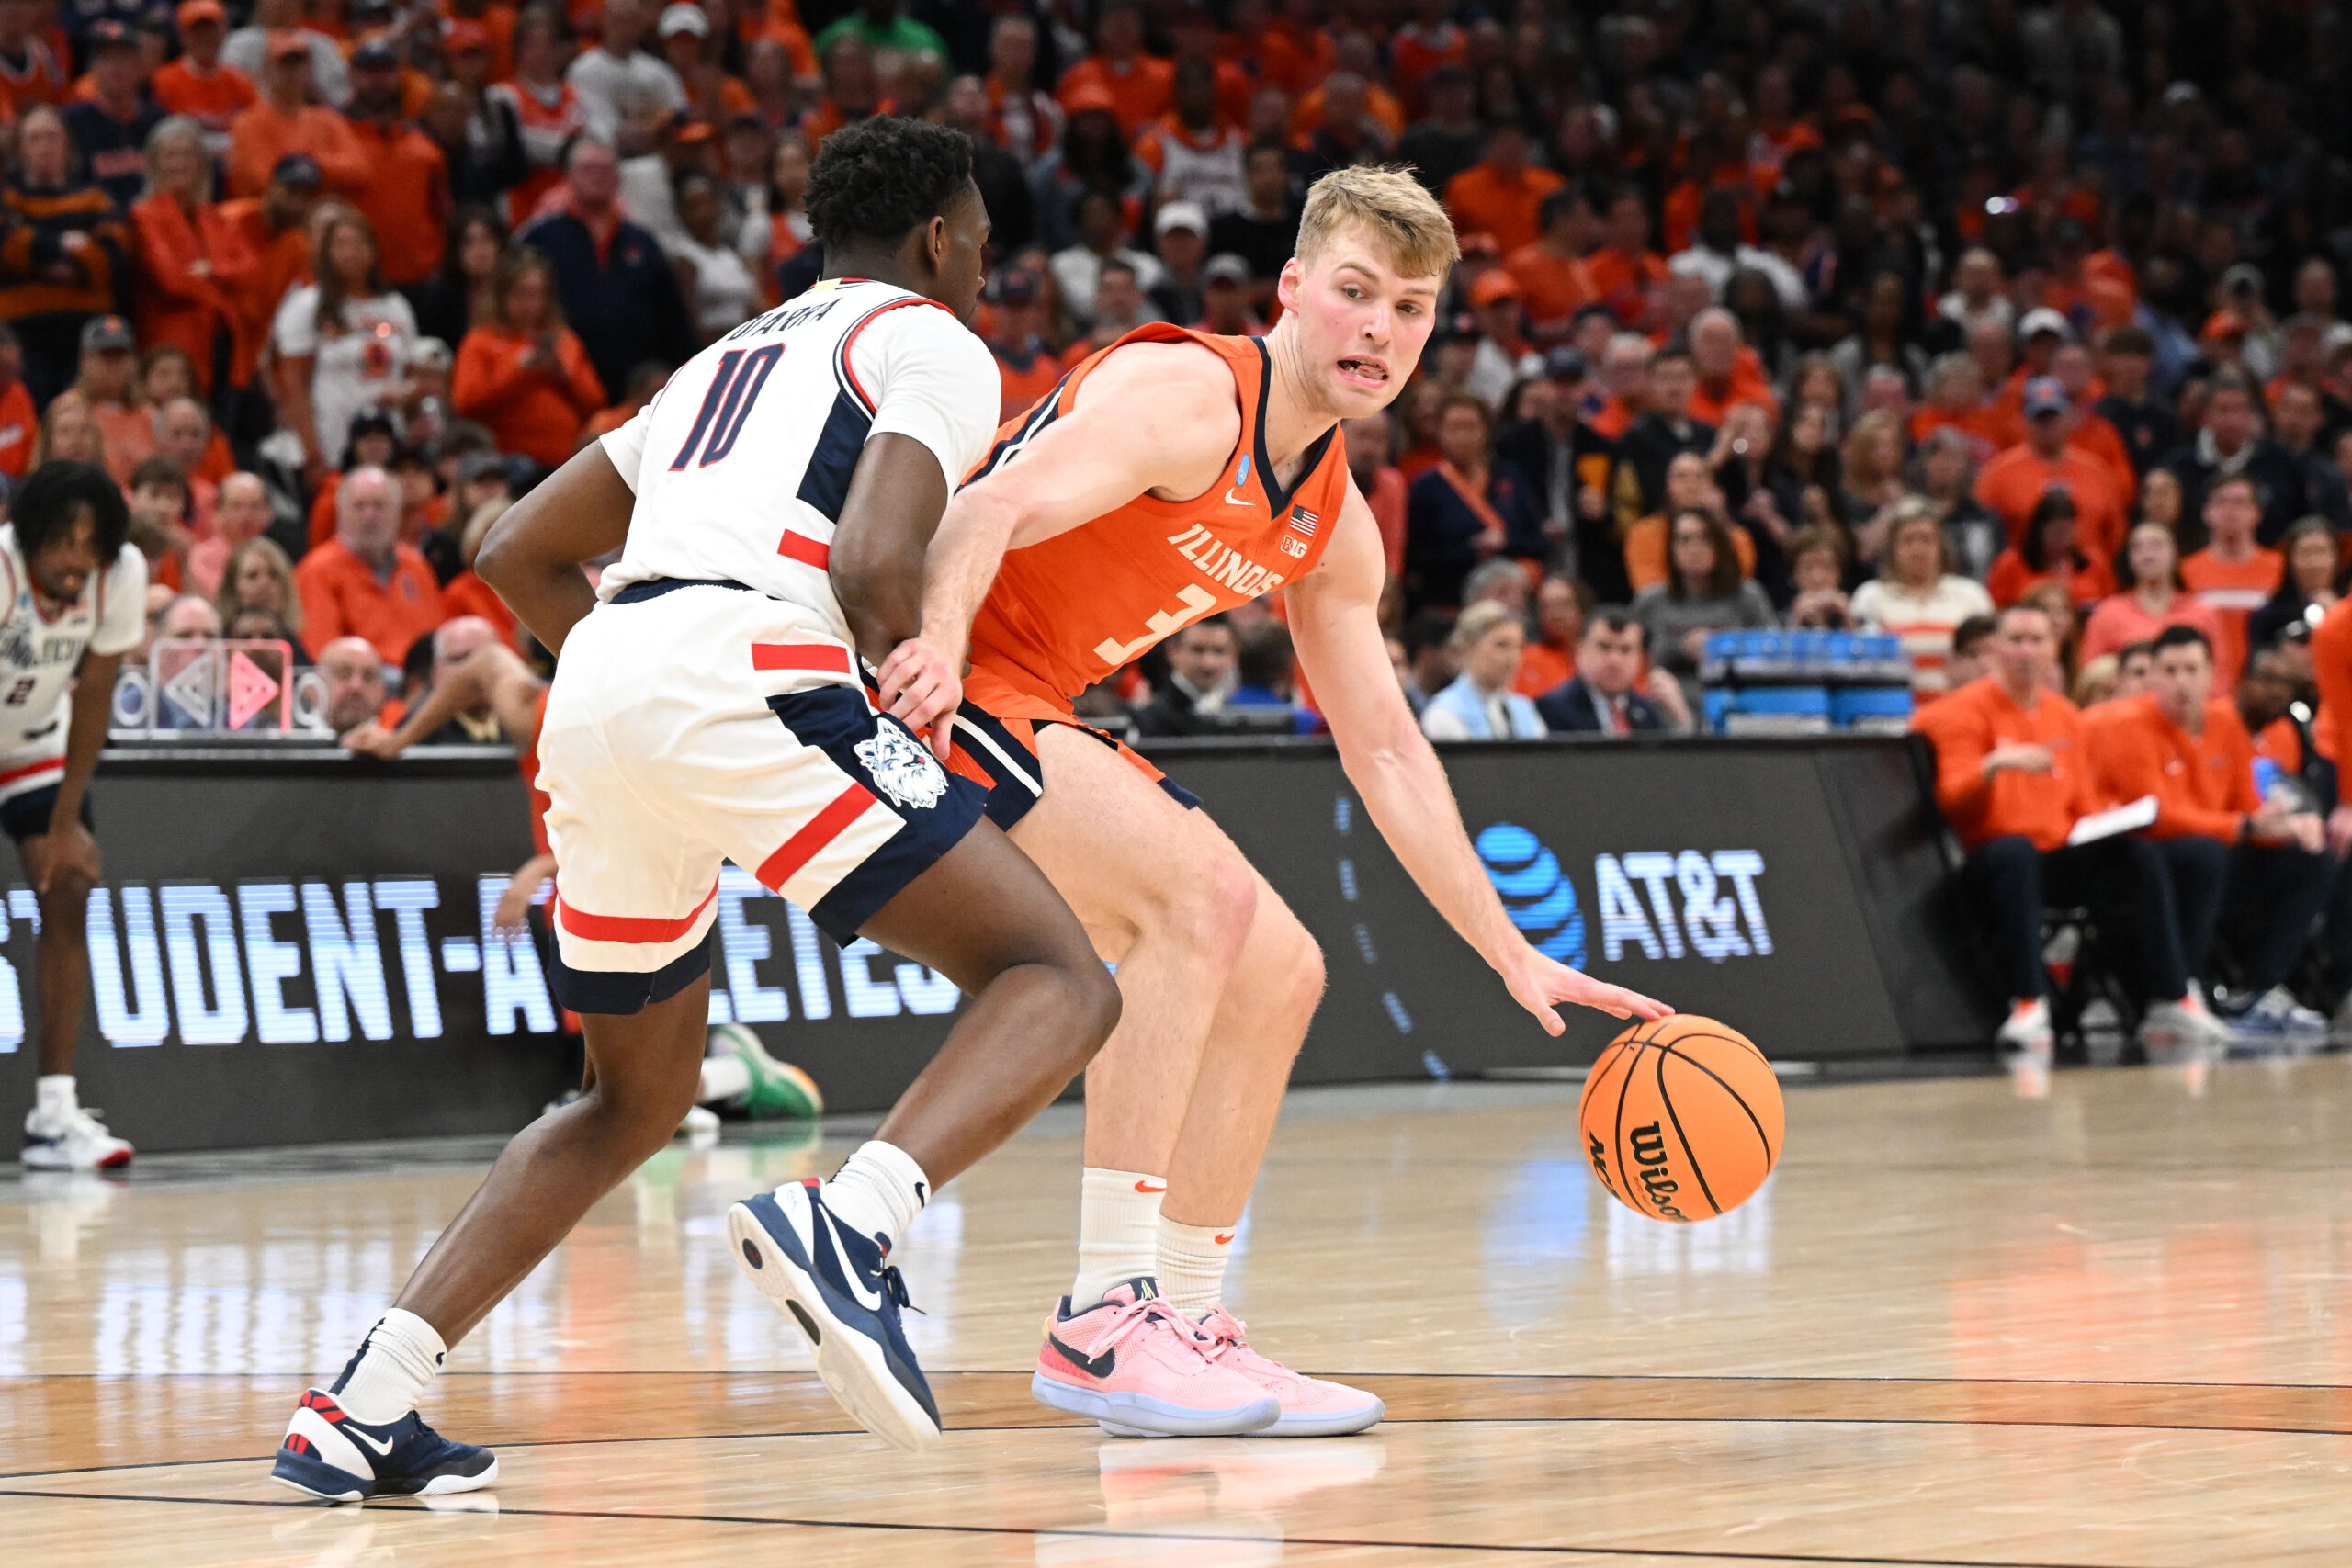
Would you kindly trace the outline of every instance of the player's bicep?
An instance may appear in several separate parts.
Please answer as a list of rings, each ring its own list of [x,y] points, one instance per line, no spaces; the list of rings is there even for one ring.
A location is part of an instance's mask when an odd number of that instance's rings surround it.
[[[1080,399],[1074,408],[1010,437],[966,488],[1014,513],[1012,548],[1035,544],[1092,521],[1152,491],[1164,489],[1184,498],[1204,492],[1215,484],[1238,440],[1240,420],[1229,377],[1220,366],[1209,366],[1215,376],[1184,375],[1157,386],[1131,377]],[[1093,375],[1107,376],[1115,360]]]
[[[91,656],[120,655],[137,647],[145,632],[144,611],[149,572],[144,555],[135,546],[126,545],[107,574],[104,584],[105,599],[102,615],[87,647]]]
[[[854,365],[865,385],[879,389],[868,441],[888,434],[905,435],[930,451],[940,466],[943,490],[950,490],[986,456],[1001,400],[1001,378],[986,345],[944,310],[911,305],[877,319],[853,346]]]

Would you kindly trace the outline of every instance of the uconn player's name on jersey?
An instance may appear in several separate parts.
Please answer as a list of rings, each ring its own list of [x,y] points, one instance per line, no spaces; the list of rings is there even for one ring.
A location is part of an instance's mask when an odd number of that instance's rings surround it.
[[[752,318],[726,334],[721,341],[729,341],[765,333],[787,332],[809,322],[824,320],[842,300],[837,293],[816,303],[793,302]]]

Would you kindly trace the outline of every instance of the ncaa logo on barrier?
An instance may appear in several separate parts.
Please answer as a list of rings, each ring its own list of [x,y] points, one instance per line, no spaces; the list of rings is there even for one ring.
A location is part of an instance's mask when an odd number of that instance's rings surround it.
[[[1541,953],[1573,968],[1584,968],[1588,953],[1587,924],[1575,890],[1553,852],[1524,827],[1499,822],[1484,829],[1476,838],[1476,849],[1511,920]]]

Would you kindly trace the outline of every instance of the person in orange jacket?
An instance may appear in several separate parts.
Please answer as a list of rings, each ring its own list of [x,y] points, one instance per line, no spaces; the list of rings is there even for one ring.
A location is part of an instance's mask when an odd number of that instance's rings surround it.
[[[501,450],[520,453],[552,469],[570,458],[583,423],[605,404],[605,393],[579,338],[562,321],[551,273],[545,259],[526,250],[503,260],[492,294],[496,322],[469,330],[459,348],[452,388],[452,400],[459,416],[480,421],[492,430]]]
[[[2085,750],[2080,716],[2074,705],[2044,684],[2057,653],[2056,628],[2040,605],[2020,603],[2001,612],[1989,648],[1988,672],[1916,713],[1912,726],[1933,745],[1936,802],[1965,848],[1964,881],[1984,912],[2011,1004],[1996,1042],[2014,1066],[2047,1066],[2053,1046],[2041,945],[2044,909],[2052,904],[2092,907],[2135,988],[2151,1002],[2143,1038],[2167,1046],[2220,1044],[2223,1032],[2193,987],[2174,920],[2168,869],[2153,842],[2135,834],[2118,834],[2076,846],[2067,840],[2078,820],[2108,805]]]
[[[2230,996],[2216,996],[2216,1012],[2239,1033],[2267,1039],[2326,1034],[2326,1018],[2301,1006],[2285,987],[2326,897],[2334,864],[2325,853],[2323,822],[2309,802],[2283,794],[2267,800],[2256,785],[2254,742],[2233,700],[2212,696],[2214,664],[2211,641],[2195,627],[2176,626],[2156,636],[2150,687],[2091,733],[2089,749],[2097,784],[2113,799],[2155,798],[2156,818],[2145,833],[2167,865],[2179,943],[2192,975],[2207,976],[2217,932],[2225,933],[2240,965],[2240,984]]]
[[[147,145],[151,193],[132,207],[130,214],[141,285],[136,291],[135,310],[140,342],[148,348],[167,343],[186,350],[199,393],[210,391],[219,343],[234,340],[242,326],[241,297],[260,280],[261,262],[234,221],[210,197],[211,170],[200,127],[193,119],[173,118],[159,124]],[[230,354],[222,367],[234,372],[239,355]]]

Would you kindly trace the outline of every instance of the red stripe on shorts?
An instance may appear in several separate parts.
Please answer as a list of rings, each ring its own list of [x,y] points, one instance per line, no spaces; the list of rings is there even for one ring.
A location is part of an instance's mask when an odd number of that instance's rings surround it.
[[[754,876],[763,885],[781,894],[785,884],[876,803],[876,797],[861,784],[854,783],[758,866]]]
[[[63,771],[65,764],[65,759],[61,756],[0,772],[0,784],[5,784],[28,776],[47,771]]]
[[[675,919],[595,915],[580,910],[561,898],[560,884],[555,900],[556,919],[570,932],[585,940],[638,944],[656,944],[673,941],[687,934],[715,898],[718,883],[715,880],[710,891],[690,914]]]
[[[847,649],[832,644],[797,645],[753,643],[752,647],[752,668],[756,671],[820,671],[846,675],[853,673]]]
[[[788,531],[781,538],[777,554],[820,570],[829,569],[830,548],[828,545],[804,535]]]

